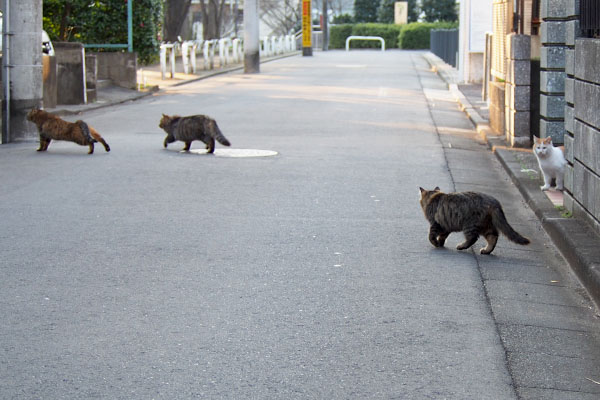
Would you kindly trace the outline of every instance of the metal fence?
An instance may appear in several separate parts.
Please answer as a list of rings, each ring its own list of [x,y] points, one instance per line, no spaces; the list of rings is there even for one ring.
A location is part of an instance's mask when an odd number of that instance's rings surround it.
[[[600,3],[596,0],[581,0],[580,7],[580,22],[581,32],[583,37],[597,38],[600,37]]]
[[[458,37],[458,29],[435,29],[430,31],[430,51],[442,59],[448,64],[457,67]]]

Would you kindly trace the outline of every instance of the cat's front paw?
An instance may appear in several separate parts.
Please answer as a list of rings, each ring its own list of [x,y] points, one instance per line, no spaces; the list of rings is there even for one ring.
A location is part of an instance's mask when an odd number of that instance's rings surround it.
[[[543,191],[546,191],[550,189],[550,186],[548,185],[544,185],[539,188]]]

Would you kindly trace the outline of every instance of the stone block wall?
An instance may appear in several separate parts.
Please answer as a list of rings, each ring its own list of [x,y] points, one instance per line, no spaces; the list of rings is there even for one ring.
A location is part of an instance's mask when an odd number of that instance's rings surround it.
[[[581,38],[574,40],[570,65],[568,70],[569,76],[566,86],[567,90],[565,113],[565,119],[567,130],[565,137],[565,155],[569,163],[565,175],[565,194],[564,199],[565,207],[576,216],[585,218],[600,233],[600,77],[600,65],[597,61],[600,57],[600,39],[587,39]]]
[[[505,133],[507,142],[514,147],[527,147],[531,146],[530,130],[531,97],[531,63],[530,59],[531,49],[531,45],[530,36],[524,35],[510,34],[507,38],[507,67],[505,91]]]
[[[540,83],[540,137],[552,137],[553,144],[563,144],[565,133],[565,96],[567,75],[566,70],[566,62],[569,49],[568,44],[568,38],[573,35],[574,22],[578,19],[570,11],[577,0],[541,0],[541,15],[542,21],[541,32]]]

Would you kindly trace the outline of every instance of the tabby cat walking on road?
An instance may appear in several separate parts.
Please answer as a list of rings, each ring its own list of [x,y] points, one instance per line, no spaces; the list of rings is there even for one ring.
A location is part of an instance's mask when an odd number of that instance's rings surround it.
[[[179,116],[170,116],[163,114],[159,124],[160,128],[167,132],[167,136],[162,144],[167,148],[168,144],[177,141],[181,141],[185,142],[184,151],[189,151],[192,141],[199,140],[206,144],[207,153],[212,154],[215,148],[215,140],[225,146],[230,146],[230,142],[225,137],[220,130],[215,120],[205,115],[196,115],[183,117]]]
[[[443,247],[446,239],[450,233],[462,231],[465,237],[465,241],[457,246],[457,250],[463,250],[472,246],[481,234],[487,240],[487,246],[480,250],[480,254],[490,254],[494,249],[498,240],[499,232],[503,233],[509,240],[521,245],[526,245],[530,243],[529,239],[522,236],[513,229],[506,220],[503,210],[498,200],[491,196],[481,193],[473,192],[444,193],[437,187],[431,191],[420,188],[420,204],[426,218],[430,224],[429,241],[436,247]]]

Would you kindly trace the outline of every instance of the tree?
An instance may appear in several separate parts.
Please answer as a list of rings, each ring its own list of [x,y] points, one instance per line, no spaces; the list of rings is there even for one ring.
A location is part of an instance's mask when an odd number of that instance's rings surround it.
[[[168,42],[173,42],[177,41],[183,25],[186,19],[191,2],[191,0],[165,0],[164,30],[164,40]]]
[[[378,22],[383,23],[391,24],[395,22],[395,4],[396,0],[382,0],[378,9]]]
[[[424,18],[427,22],[448,21],[454,22],[458,20],[456,5],[456,0],[422,0],[421,10],[424,14]]]
[[[355,0],[354,5],[354,16],[355,22],[359,23],[366,22],[377,22],[377,12],[379,5],[379,0]]]
[[[297,25],[301,17],[301,9],[298,5],[298,0],[260,0],[260,18],[265,24],[271,28],[274,34],[279,35],[289,34]]]

